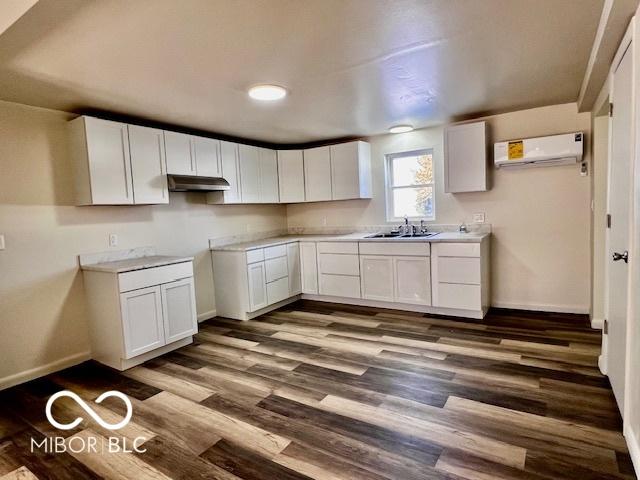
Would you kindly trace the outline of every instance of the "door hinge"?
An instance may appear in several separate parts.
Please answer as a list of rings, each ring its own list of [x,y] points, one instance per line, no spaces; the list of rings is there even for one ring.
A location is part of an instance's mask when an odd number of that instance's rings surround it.
[[[613,115],[613,103],[609,103],[609,117],[612,117]]]
[[[606,225],[609,230],[611,227],[611,216],[612,215],[608,214],[606,216]]]
[[[604,319],[603,324],[603,332],[604,334],[608,334],[608,320],[606,319]]]

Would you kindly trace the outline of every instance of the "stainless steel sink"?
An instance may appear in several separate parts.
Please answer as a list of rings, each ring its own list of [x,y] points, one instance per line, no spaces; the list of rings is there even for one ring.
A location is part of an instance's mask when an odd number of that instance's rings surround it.
[[[364,238],[382,238],[399,239],[420,238],[424,238],[432,236],[437,234],[439,232],[427,232],[425,233],[418,233],[414,235],[403,234],[395,233],[378,233],[367,236]]]

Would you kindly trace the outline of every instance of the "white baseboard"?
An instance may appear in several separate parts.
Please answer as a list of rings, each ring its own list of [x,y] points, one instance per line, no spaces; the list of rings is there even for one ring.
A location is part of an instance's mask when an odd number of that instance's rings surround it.
[[[492,301],[491,306],[497,308],[501,308],[521,310],[541,311],[555,313],[564,313],[585,314],[589,314],[589,306],[558,305],[536,304],[518,304]]]
[[[629,451],[630,456],[632,460],[633,465],[636,472],[640,472],[640,446],[637,437],[632,428],[626,421],[625,423],[624,434]]]
[[[214,309],[209,311],[198,314],[197,319],[198,323],[209,319],[216,316],[217,314],[216,309]]]
[[[591,318],[591,326],[593,329],[597,329],[602,330],[604,326],[604,319],[598,318]]]
[[[1,378],[0,379],[0,390],[8,388],[37,378],[81,363],[90,359],[91,359],[91,353],[87,351],[77,354],[37,367],[21,372]]]

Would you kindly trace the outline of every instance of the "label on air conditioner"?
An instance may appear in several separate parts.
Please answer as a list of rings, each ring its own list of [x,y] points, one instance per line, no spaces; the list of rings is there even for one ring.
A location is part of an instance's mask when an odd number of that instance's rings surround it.
[[[523,159],[524,153],[523,140],[513,141],[508,142],[508,159],[511,160]]]

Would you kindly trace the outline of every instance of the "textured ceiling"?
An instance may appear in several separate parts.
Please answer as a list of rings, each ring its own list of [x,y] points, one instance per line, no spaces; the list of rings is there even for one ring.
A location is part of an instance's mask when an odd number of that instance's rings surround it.
[[[576,101],[604,1],[600,0],[119,0],[41,0],[0,37],[0,99],[74,112],[95,109],[240,137],[278,143],[294,143],[382,133],[393,124],[410,123],[418,127],[472,115]],[[287,86],[291,95],[278,103],[260,104],[248,98],[246,88],[263,81]]]

